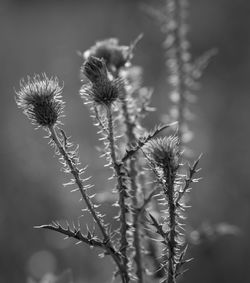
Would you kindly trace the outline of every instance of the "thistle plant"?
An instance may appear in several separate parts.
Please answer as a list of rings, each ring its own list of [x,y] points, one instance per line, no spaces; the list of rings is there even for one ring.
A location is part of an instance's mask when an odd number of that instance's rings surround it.
[[[189,62],[182,12],[181,0],[167,0],[167,9],[169,17],[166,26],[168,33],[165,47],[168,56],[167,65],[170,71],[170,81],[173,89],[171,95],[177,115],[171,117],[180,123],[176,132],[176,123],[158,125],[152,130],[147,130],[143,125],[143,120],[154,108],[149,105],[153,90],[142,85],[142,69],[132,64],[135,48],[142,35],[129,45],[120,45],[118,40],[114,38],[99,41],[82,54],[82,61],[81,71],[82,85],[79,92],[84,104],[88,106],[102,143],[101,157],[105,157],[115,183],[113,190],[115,197],[113,204],[117,209],[117,214],[113,215],[118,224],[116,228],[105,220],[105,216],[101,212],[87,174],[87,167],[81,167],[78,145],[74,145],[70,140],[61,121],[65,104],[62,99],[63,86],[55,76],[50,78],[44,74],[31,77],[21,81],[20,88],[16,93],[16,103],[35,126],[46,131],[49,144],[53,147],[65,174],[70,176],[67,185],[72,187],[72,191],[78,192],[95,224],[93,229],[89,229],[86,223],[86,232],[82,232],[80,220],[76,224],[64,226],[57,222],[36,227],[52,230],[90,246],[102,249],[103,255],[112,257],[115,267],[114,276],[124,283],[133,282],[143,283],[150,282],[159,282],[174,283],[184,271],[184,266],[189,260],[185,255],[187,248],[184,223],[186,206],[185,197],[190,190],[192,183],[198,181],[195,176],[198,171],[199,158],[191,165],[186,163],[183,151],[185,140],[187,116],[186,111],[190,96],[189,91],[191,74],[202,69]]]
[[[145,153],[150,165],[151,170],[154,172],[156,180],[161,189],[159,196],[160,197],[159,201],[162,206],[167,206],[166,210],[162,211],[163,222],[159,223],[152,214],[149,214],[156,233],[160,236],[164,249],[162,255],[162,267],[165,271],[165,274],[163,282],[176,282],[176,278],[182,273],[182,267],[188,260],[184,259],[187,246],[186,247],[183,231],[183,225],[182,220],[185,219],[183,213],[186,207],[183,201],[183,197],[190,189],[190,183],[198,181],[192,177],[197,171],[198,159],[189,170],[188,175],[184,176],[179,173],[181,166],[181,154],[179,145],[180,141],[177,136],[169,136],[169,137],[160,138],[149,142]],[[163,229],[166,224],[168,228]]]

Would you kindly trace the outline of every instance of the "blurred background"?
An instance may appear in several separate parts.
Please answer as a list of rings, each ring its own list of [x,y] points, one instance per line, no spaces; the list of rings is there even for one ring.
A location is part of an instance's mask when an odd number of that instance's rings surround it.
[[[30,74],[45,72],[49,75],[57,75],[64,83],[64,98],[66,105],[64,122],[66,131],[73,141],[80,144],[80,154],[83,165],[89,164],[88,173],[94,176],[92,182],[96,183],[96,191],[101,193],[111,185],[105,181],[110,172],[103,168],[104,160],[100,161],[98,152],[92,145],[98,145],[96,131],[92,124],[88,109],[82,105],[78,92],[80,86],[79,69],[82,62],[76,51],[85,51],[98,40],[113,37],[119,38],[121,44],[127,45],[143,31],[144,37],[137,46],[133,63],[142,66],[144,70],[144,84],[155,88],[152,104],[159,109],[146,120],[146,127],[152,128],[170,108],[167,96],[169,91],[167,83],[162,44],[164,37],[155,21],[143,11],[142,4],[159,5],[165,1],[123,0],[39,0],[0,0],[0,60],[2,68],[0,77],[1,103],[0,119],[1,135],[0,142],[1,156],[0,209],[0,283],[37,282],[47,273],[59,274],[68,268],[72,270],[75,283],[109,283],[114,266],[109,259],[102,260],[97,257],[97,252],[83,245],[77,246],[70,240],[64,241],[61,236],[51,231],[35,230],[33,226],[49,223],[53,220],[67,219],[71,222],[76,221],[81,209],[77,195],[72,194],[61,185],[66,180],[54,155],[52,148],[48,146],[42,130],[35,131],[30,123],[16,106],[14,99],[14,88],[18,89],[20,79]],[[195,258],[189,265],[189,270],[180,281],[184,283],[194,282],[213,283],[231,282],[243,283],[250,282],[250,240],[249,138],[250,75],[250,3],[245,0],[190,0],[190,28],[189,38],[192,44],[191,52],[195,58],[210,48],[217,47],[219,52],[209,65],[201,81],[203,87],[197,92],[198,101],[191,109],[197,117],[190,126],[196,138],[189,144],[197,156],[202,152],[201,171],[202,181],[194,187],[190,197],[191,210],[189,209],[187,222],[190,230],[197,229],[204,232],[200,244],[190,244],[188,255]],[[239,228],[228,229],[229,235],[214,236],[214,227],[218,230],[227,230],[228,226],[224,222]],[[108,210],[109,204],[103,206]],[[112,212],[108,211],[111,219]]]

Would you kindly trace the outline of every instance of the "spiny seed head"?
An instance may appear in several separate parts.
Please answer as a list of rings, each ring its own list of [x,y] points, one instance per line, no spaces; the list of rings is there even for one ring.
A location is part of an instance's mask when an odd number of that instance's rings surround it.
[[[45,127],[50,127],[58,123],[63,111],[64,103],[61,98],[62,89],[63,87],[59,85],[58,79],[55,77],[48,78],[45,74],[40,75],[36,75],[32,78],[28,76],[27,81],[21,79],[20,86],[20,90],[16,92],[16,100],[18,107],[22,109],[25,115],[31,120],[34,125]]]
[[[119,97],[121,92],[122,82],[120,79],[113,79],[109,75],[107,70],[106,65],[103,59],[100,59],[93,56],[90,56],[84,63],[82,67],[82,73],[89,79],[90,83],[83,86],[80,91],[81,96],[82,96],[89,101],[95,102],[97,104],[110,107],[112,103],[116,101]]]
[[[121,90],[123,83],[120,79],[110,80],[107,78],[95,83],[83,85],[80,91],[80,95],[88,101],[96,103],[98,105],[109,107],[116,101],[121,98]]]
[[[160,168],[170,170],[171,173],[176,173],[180,165],[180,156],[179,139],[175,136],[169,136],[171,137],[158,138],[151,140],[146,148],[146,152],[151,162],[155,164]]]
[[[107,70],[106,65],[103,59],[100,59],[96,57],[92,56],[90,56],[84,63],[81,69],[82,73],[93,83],[97,83],[99,81],[104,80],[107,76]]]
[[[89,58],[89,56],[94,56],[101,59],[104,59],[105,62],[109,71],[113,72],[120,69],[120,68],[125,66],[127,62],[131,59],[132,55],[130,46],[123,46],[119,45],[119,43],[118,39],[114,38],[110,38],[105,40],[96,42],[97,43],[88,50],[83,55],[85,59]]]

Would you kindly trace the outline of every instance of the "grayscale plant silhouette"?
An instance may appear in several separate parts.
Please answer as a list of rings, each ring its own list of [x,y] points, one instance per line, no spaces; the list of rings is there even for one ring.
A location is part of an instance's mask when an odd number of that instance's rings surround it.
[[[86,165],[81,164],[78,147],[69,138],[70,130],[66,130],[61,121],[65,104],[63,100],[63,84],[57,77],[50,77],[45,74],[37,75],[21,81],[19,90],[16,91],[16,101],[18,106],[35,126],[45,130],[47,139],[58,157],[64,173],[68,175],[68,181],[65,185],[71,187],[72,192],[78,192],[83,203],[83,211],[90,214],[95,224],[91,230],[83,218],[72,225],[63,225],[58,222],[35,227],[37,228],[53,230],[77,241],[102,250],[102,257],[111,257],[115,266],[113,276],[123,283],[134,282],[142,283],[151,282],[175,283],[185,271],[190,259],[186,257],[187,243],[185,225],[186,196],[195,182],[199,179],[197,175],[200,157],[193,158],[187,145],[193,135],[189,127],[191,114],[188,106],[197,99],[194,93],[197,89],[198,80],[215,50],[209,51],[197,59],[193,60],[190,53],[190,43],[187,37],[188,0],[167,0],[163,11],[147,8],[148,12],[156,16],[166,37],[164,44],[168,81],[171,87],[169,95],[172,105],[167,121],[150,130],[145,128],[143,122],[145,117],[155,110],[150,104],[152,89],[142,85],[142,68],[132,65],[135,48],[142,35],[129,45],[121,45],[116,37],[100,41],[81,54],[82,65],[81,70],[82,85],[79,91],[83,104],[87,106],[102,143],[101,156],[107,160],[106,166],[110,167],[115,185],[113,189],[114,199],[113,205],[118,210],[114,218],[118,225],[107,222],[101,208],[101,204],[95,200],[95,194]]]

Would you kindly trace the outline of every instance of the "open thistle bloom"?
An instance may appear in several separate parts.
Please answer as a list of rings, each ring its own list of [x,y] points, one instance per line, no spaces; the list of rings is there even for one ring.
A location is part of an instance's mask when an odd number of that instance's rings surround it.
[[[62,87],[60,86],[57,78],[55,77],[48,78],[45,74],[40,75],[36,75],[32,78],[28,77],[27,81],[21,80],[20,85],[20,90],[16,92],[16,100],[18,107],[22,109],[25,115],[30,119],[32,123],[38,126],[47,127],[51,127],[58,123],[63,111],[64,103],[61,98]]]
[[[123,84],[121,79],[112,79],[108,76],[108,72],[104,60],[91,56],[84,63],[81,69],[82,73],[88,78],[91,83],[83,85],[80,91],[81,96],[85,98],[88,101],[95,102],[96,104],[110,107],[116,100],[120,98],[121,89]]]
[[[85,51],[83,55],[85,59],[87,59],[91,56],[94,56],[101,59],[104,59],[108,69],[110,72],[114,72],[122,67],[124,67],[129,60],[130,60],[132,56],[131,49],[129,46],[123,46],[119,45],[119,43],[118,39],[114,38],[110,38],[105,40],[96,42],[96,44],[89,49],[90,50]]]
[[[169,170],[171,174],[175,174],[177,171],[180,165],[180,154],[181,156],[179,145],[179,141],[178,137],[174,136],[168,136],[170,137],[158,138],[150,141],[147,147],[146,148],[146,153],[151,163],[155,165],[155,167],[159,167],[164,170]]]

